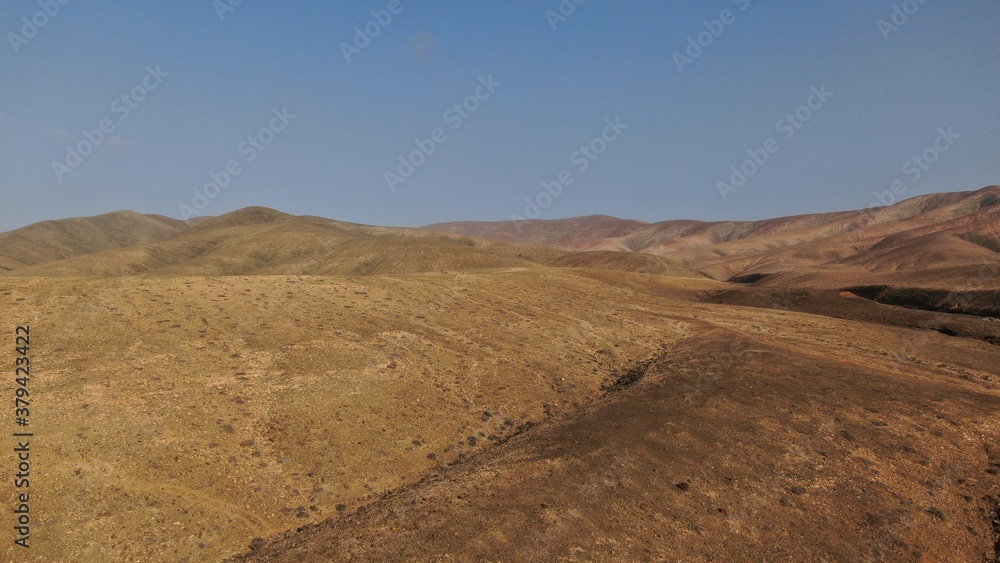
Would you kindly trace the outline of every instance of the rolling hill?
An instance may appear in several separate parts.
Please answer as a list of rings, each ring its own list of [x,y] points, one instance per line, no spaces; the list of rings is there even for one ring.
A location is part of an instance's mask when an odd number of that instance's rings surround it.
[[[184,222],[155,215],[144,215],[130,211],[118,211],[98,216],[47,221],[0,234],[0,270],[11,271],[18,268],[51,262],[74,257],[141,244],[151,243],[170,238],[188,229],[188,225]]]
[[[798,216],[752,222],[728,222],[668,221],[652,224],[603,216],[556,220],[542,220],[495,223],[454,223],[430,225],[427,229],[508,241],[530,242],[568,251],[608,250],[652,254],[666,257],[717,280],[772,278],[770,283],[790,285],[807,284],[832,287],[844,284],[894,282],[912,274],[954,268],[959,279],[966,273],[963,269],[1000,262],[1000,186],[991,186],[978,191],[919,196],[892,206],[866,210]]]
[[[355,275],[426,272],[430,271],[525,267],[546,263],[566,253],[523,244],[476,240],[469,237],[416,230],[364,226],[314,217],[296,217],[265,208],[248,208],[199,222],[194,227],[182,224],[169,233],[163,232],[155,218],[133,224],[133,244],[113,244],[106,242],[104,226],[110,215],[89,220],[73,219],[70,224],[85,224],[74,236],[80,242],[71,253],[47,253],[48,244],[32,255],[27,244],[19,246],[20,254],[7,254],[12,260],[31,255],[30,261],[17,260],[24,265],[10,268],[5,274],[14,276],[107,277],[138,275],[249,275],[262,274],[328,275],[332,274]],[[60,221],[54,221],[51,228],[62,232]],[[24,230],[35,232],[37,226],[28,226]],[[87,254],[79,249],[94,249]]]
[[[167,560],[171,561],[492,560],[902,560],[979,561],[1000,556],[1000,407],[997,232],[1000,187],[980,191],[926,196],[877,210],[726,223],[621,221],[607,216],[521,224],[464,224],[425,229],[374,227],[254,207],[188,223],[128,212],[42,223],[0,235],[0,306],[10,326],[31,324],[32,428],[45,446],[33,451],[33,558],[42,561]],[[13,498],[13,480],[4,480],[0,496]],[[4,559],[24,559],[8,541]]]

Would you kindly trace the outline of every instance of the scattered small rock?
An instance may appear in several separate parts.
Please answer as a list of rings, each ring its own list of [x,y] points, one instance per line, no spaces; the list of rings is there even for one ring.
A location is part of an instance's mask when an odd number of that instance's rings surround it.
[[[926,512],[941,521],[946,521],[946,515],[939,509],[935,507],[931,507],[924,510]]]

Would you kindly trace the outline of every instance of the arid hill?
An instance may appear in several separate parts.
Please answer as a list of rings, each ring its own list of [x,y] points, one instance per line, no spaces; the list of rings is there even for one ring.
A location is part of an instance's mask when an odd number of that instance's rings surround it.
[[[547,263],[566,253],[536,246],[471,239],[465,236],[429,232],[424,230],[375,227],[346,223],[315,217],[296,217],[265,208],[247,208],[218,217],[199,221],[194,227],[181,223],[168,233],[158,228],[157,218],[131,214],[146,221],[132,224],[134,242],[127,244],[107,244],[106,227],[117,214],[88,219],[65,220],[70,225],[81,224],[71,238],[81,241],[72,253],[45,252],[49,245],[43,241],[39,251],[33,253],[29,238],[19,237],[18,254],[9,254],[10,258],[24,265],[11,267],[5,274],[14,276],[105,277],[136,275],[252,275],[283,274],[306,275],[354,275],[391,274],[455,270],[525,267]],[[43,224],[58,232],[68,231],[60,220]],[[33,234],[40,226],[30,226],[22,230]],[[31,256],[30,262],[17,258]]]
[[[968,269],[1000,261],[1000,186],[993,186],[977,191],[920,196],[891,206],[858,211],[807,215],[752,222],[728,222],[668,221],[651,224],[602,216],[559,220],[545,220],[493,223],[455,223],[431,225],[426,228],[505,241],[528,242],[571,251],[607,250],[645,253],[667,257],[701,273],[719,280],[760,280],[768,277],[774,284],[833,287],[841,285],[897,282],[938,270],[956,269],[955,279],[967,278]],[[996,283],[996,275],[983,283]]]
[[[183,222],[156,215],[144,215],[130,211],[119,211],[93,217],[46,221],[15,230],[0,234],[0,272],[98,252],[164,240],[186,230],[189,226]]]
[[[464,464],[435,471],[426,479],[338,517],[254,545],[239,561],[304,562],[344,560],[401,561],[405,560],[812,561],[994,561],[992,525],[1000,515],[1000,427],[997,420],[1000,398],[994,367],[998,352],[986,344],[967,347],[948,337],[789,313],[767,315],[735,309],[732,322],[721,322],[722,309],[676,309],[681,314],[713,319],[691,324],[692,336],[669,341],[635,384],[586,407],[567,412]],[[900,340],[924,343],[901,358],[881,351],[898,347]]]
[[[642,253],[627,253],[607,251],[591,251],[566,254],[557,258],[549,264],[554,267],[577,268],[586,268],[663,275],[684,278],[702,278],[705,277],[663,257]]]
[[[8,542],[0,558],[21,561],[207,561],[466,560],[991,561],[1000,555],[1000,326],[997,320],[997,187],[978,192],[927,196],[875,211],[798,217],[753,223],[640,223],[601,217],[522,225],[534,234],[494,241],[510,224],[475,232],[375,227],[251,208],[190,223],[126,212],[33,225],[0,236],[0,306],[8,326],[31,324],[31,391],[33,547],[29,557]],[[2,480],[0,498],[14,498],[13,480]]]

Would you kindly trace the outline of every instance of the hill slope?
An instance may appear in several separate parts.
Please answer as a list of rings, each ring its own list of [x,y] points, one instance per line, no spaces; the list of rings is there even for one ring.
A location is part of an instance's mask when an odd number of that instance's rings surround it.
[[[528,241],[570,251],[607,250],[648,253],[667,257],[715,279],[749,278],[794,271],[795,275],[774,283],[804,283],[803,273],[812,273],[811,280],[828,279],[835,285],[850,279],[856,282],[875,283],[882,275],[891,280],[897,272],[913,273],[946,268],[962,269],[1000,261],[1000,186],[993,186],[977,191],[920,196],[892,206],[868,210],[798,216],[751,222],[727,222],[669,221],[653,224],[602,217],[593,217],[548,221],[529,221],[494,223],[457,223],[432,225],[425,228],[501,240]],[[832,269],[841,275],[830,276]]]
[[[256,545],[238,561],[301,562],[355,560],[601,560],[734,561],[891,560],[982,561],[994,558],[990,521],[997,512],[1000,392],[991,375],[997,354],[989,345],[965,342],[942,335],[921,337],[914,331],[786,313],[767,315],[731,310],[732,323],[721,321],[722,310],[691,310],[675,304],[676,313],[707,315],[690,338],[673,341],[633,387],[550,421],[462,465],[438,471],[418,485],[399,490],[357,510]],[[898,337],[924,339],[925,344],[904,360],[880,355],[879,350],[894,349]]]
[[[98,252],[164,240],[187,230],[189,226],[185,222],[154,215],[144,215],[130,211],[120,211],[97,216],[41,222],[22,228],[0,234],[0,269],[11,270],[21,267],[51,262]]]
[[[523,267],[549,261],[564,253],[540,247],[473,240],[465,236],[437,234],[419,230],[370,227],[311,217],[296,217],[265,208],[248,208],[199,222],[196,226],[176,231],[169,236],[23,267],[11,271],[8,275],[69,277],[78,276],[111,277],[141,274],[166,275],[338,274],[375,274],[468,269]]]
[[[251,207],[213,218],[203,219],[193,226],[130,213],[53,222],[28,227],[10,235],[14,257],[32,256],[30,262],[12,260],[10,269],[0,274],[21,277],[116,277],[136,275],[203,276],[242,275],[366,275],[518,268],[545,266],[608,269],[698,278],[702,276],[659,256],[587,253],[573,256],[559,250],[523,243],[501,242],[427,230],[365,226],[309,216],[292,216],[267,208]],[[49,232],[68,233],[58,245],[48,243],[55,237],[40,235]],[[107,228],[109,224],[133,230],[120,232]],[[76,238],[85,242],[69,245]]]

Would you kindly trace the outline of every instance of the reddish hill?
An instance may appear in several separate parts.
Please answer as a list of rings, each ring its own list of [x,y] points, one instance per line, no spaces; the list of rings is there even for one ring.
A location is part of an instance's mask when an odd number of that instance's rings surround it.
[[[833,286],[847,280],[874,282],[881,274],[912,273],[951,268],[960,269],[1000,261],[1000,186],[991,186],[978,191],[919,196],[892,206],[866,210],[796,216],[751,222],[727,222],[669,221],[652,224],[600,216],[560,220],[493,223],[456,223],[432,225],[426,228],[475,236],[535,243],[572,251],[611,250],[648,253],[667,257],[715,279],[756,278],[776,274],[794,274],[781,277],[782,283],[802,282],[804,273],[811,274],[810,281],[826,277]]]

